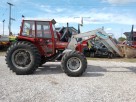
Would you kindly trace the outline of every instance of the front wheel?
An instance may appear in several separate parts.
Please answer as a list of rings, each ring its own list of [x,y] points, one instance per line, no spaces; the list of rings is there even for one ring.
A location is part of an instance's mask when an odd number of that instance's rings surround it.
[[[81,76],[85,71],[87,67],[87,61],[83,54],[76,51],[72,51],[67,53],[62,57],[61,66],[63,70],[68,76],[72,76],[76,77],[77,76]]]

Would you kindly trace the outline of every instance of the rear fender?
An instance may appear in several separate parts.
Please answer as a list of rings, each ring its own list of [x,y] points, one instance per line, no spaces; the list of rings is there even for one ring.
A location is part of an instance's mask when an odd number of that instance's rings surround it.
[[[41,56],[45,56],[45,52],[43,48],[37,43],[33,40],[21,39],[17,39],[17,41],[26,41],[31,43],[35,45],[38,49]]]

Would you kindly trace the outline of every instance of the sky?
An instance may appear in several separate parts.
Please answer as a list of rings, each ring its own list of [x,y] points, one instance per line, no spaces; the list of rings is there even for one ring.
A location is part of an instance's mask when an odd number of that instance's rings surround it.
[[[69,26],[74,26],[77,30],[78,25],[81,21],[80,17],[84,17],[83,21],[83,25],[81,28],[81,32],[84,32],[93,30],[101,27],[104,26],[104,30],[108,33],[112,33],[116,39],[122,36],[124,37],[123,33],[126,32],[131,31],[131,26],[133,25],[131,24],[136,25],[136,14],[135,12],[136,8],[136,0],[3,0],[1,1],[0,10],[0,34],[4,33],[3,32],[3,22],[2,22],[5,18],[5,34],[8,34],[9,13],[9,5],[6,3],[9,2],[15,4],[12,7],[12,16],[15,20],[16,21],[12,21],[12,32],[15,34],[19,33],[22,17],[23,14],[27,20],[27,18],[32,19],[55,19],[57,22],[56,27],[59,27],[66,26],[66,23],[69,22]],[[136,26],[134,30],[136,31]]]

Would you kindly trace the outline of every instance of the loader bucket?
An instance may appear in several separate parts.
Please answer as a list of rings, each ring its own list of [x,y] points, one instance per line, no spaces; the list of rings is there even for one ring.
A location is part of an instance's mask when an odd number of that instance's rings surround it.
[[[126,45],[119,45],[124,55],[124,57],[129,58],[136,58],[136,48]]]

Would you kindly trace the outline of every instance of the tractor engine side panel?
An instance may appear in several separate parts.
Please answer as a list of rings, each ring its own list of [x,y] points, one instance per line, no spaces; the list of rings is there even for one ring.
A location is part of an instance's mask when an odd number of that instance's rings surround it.
[[[62,49],[63,50],[67,47],[68,43],[69,42],[65,42],[57,41],[55,44],[55,48],[58,49]]]

